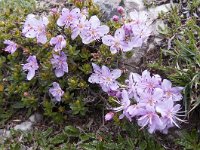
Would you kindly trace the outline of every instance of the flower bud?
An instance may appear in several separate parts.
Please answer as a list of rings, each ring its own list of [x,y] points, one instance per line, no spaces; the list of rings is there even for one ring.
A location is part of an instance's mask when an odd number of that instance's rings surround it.
[[[58,13],[58,9],[56,8],[52,8],[51,11],[52,14],[57,14]]]
[[[124,14],[125,11],[123,7],[122,6],[118,6],[117,11],[119,14]]]
[[[29,93],[28,92],[24,92],[23,96],[24,94],[24,98],[25,97],[29,96]]]
[[[112,18],[113,21],[118,22],[119,21],[119,17],[116,15],[115,14]]]
[[[110,112],[105,115],[105,120],[108,121],[112,119],[114,115],[114,113],[112,112]]]

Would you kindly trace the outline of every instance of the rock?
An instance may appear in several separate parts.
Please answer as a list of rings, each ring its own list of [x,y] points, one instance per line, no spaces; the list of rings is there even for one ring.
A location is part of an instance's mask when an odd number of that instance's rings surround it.
[[[11,136],[11,132],[8,130],[0,129],[0,137],[9,138]]]
[[[94,1],[98,6],[99,4],[99,7],[104,14],[103,18],[106,20],[110,20],[114,15],[118,15],[117,10],[117,8],[120,4],[121,0],[94,0]]]
[[[32,129],[33,123],[30,121],[26,121],[20,124],[15,126],[14,129],[15,130],[28,131]]]
[[[28,121],[23,122],[20,124],[15,126],[14,129],[15,130],[28,131],[32,129],[33,125],[37,123],[42,121],[43,118],[41,114],[37,113],[34,114],[30,116]]]
[[[158,6],[154,8],[150,8],[149,11],[150,15],[151,13],[152,19],[156,19],[158,17],[159,13],[164,12],[162,13],[166,13],[170,11],[171,7],[174,7],[178,4],[174,3],[168,3],[170,4],[165,4]]]
[[[145,8],[143,1],[144,0],[124,0],[125,10],[126,8],[127,12],[130,12],[135,9],[138,11],[146,9]]]
[[[29,120],[34,124],[42,121],[43,117],[41,114],[37,113],[34,114],[29,117]]]

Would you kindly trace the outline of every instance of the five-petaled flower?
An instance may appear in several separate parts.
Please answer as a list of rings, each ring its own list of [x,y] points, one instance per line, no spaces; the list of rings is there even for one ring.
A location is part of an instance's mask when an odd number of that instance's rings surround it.
[[[51,59],[51,63],[53,66],[54,69],[55,67],[55,73],[56,77],[62,77],[66,71],[66,73],[68,73],[68,69],[67,58],[64,52],[61,52],[60,55],[53,54],[53,58]]]
[[[165,98],[165,99],[169,99],[173,101],[180,101],[182,98],[181,92],[183,89],[183,87],[172,87],[172,83],[168,80],[164,79],[161,85],[163,90],[164,90]]]
[[[56,53],[57,52],[60,51],[64,48],[66,47],[66,41],[62,35],[58,35],[58,36],[51,38],[50,43],[50,45],[55,45],[54,49]]]
[[[49,91],[55,99],[56,101],[60,102],[61,100],[62,95],[63,97],[64,92],[61,88],[59,84],[57,82],[53,82],[53,87],[49,89]]]
[[[61,16],[58,18],[57,23],[58,26],[66,26],[64,27],[69,28],[72,24],[80,22],[78,20],[81,15],[80,10],[79,8],[75,8],[70,11],[69,9],[65,8],[63,8],[62,11]]]
[[[101,23],[97,16],[92,16],[88,22],[87,21],[87,26],[89,26],[89,28],[84,28],[84,30],[82,32],[82,41],[84,44],[88,44],[96,40],[98,40],[109,32],[109,27],[105,25],[101,25]]]
[[[114,36],[114,37],[110,35],[107,35],[102,38],[103,45],[104,44],[108,46],[110,46],[110,50],[112,54],[114,54],[121,50],[121,51],[125,51],[124,52],[132,50],[132,48],[127,44],[129,43],[125,42],[125,31],[121,28],[120,28],[116,30]]]
[[[186,121],[179,118],[181,116],[185,116],[183,115],[179,114],[183,112],[179,111],[181,110],[181,108],[180,104],[178,104],[174,105],[174,102],[171,100],[167,100],[169,101],[165,101],[161,103],[156,106],[156,111],[161,114],[162,123],[163,121],[164,123],[164,127],[163,132],[166,133],[168,132],[168,128],[173,127],[174,125],[180,128],[178,124],[178,120],[180,122],[184,122]]]
[[[95,83],[100,84],[101,88],[102,86],[103,91],[107,92],[111,90],[115,90],[114,91],[118,89],[119,87],[118,82],[115,80],[121,76],[122,72],[120,69],[115,69],[111,71],[110,72],[109,68],[103,65],[101,69],[98,65],[97,65],[93,63],[93,65],[94,73],[89,77],[88,81],[91,83]]]
[[[89,28],[88,23],[88,19],[87,21],[86,16],[83,15],[83,16],[79,18],[78,22],[75,24],[76,23],[72,24],[71,29],[72,29],[72,33],[71,36],[72,40],[74,40],[79,34],[82,39],[83,37],[83,33],[82,33],[84,29]]]
[[[8,46],[3,50],[5,51],[11,54],[12,54],[17,50],[18,46],[16,43],[10,40],[5,40],[4,43],[5,44]]]
[[[25,37],[30,38],[36,38],[38,43],[46,44],[45,43],[47,42],[46,31],[46,27],[48,24],[48,18],[44,17],[37,19],[36,20],[36,16],[32,14],[29,14],[27,17],[26,22],[25,20],[24,26],[22,32],[23,33]]]
[[[39,67],[37,61],[36,56],[29,56],[27,60],[28,63],[27,63],[23,65],[23,69],[24,71],[28,71],[27,78],[29,80],[31,80],[35,75],[35,71],[38,70]]]

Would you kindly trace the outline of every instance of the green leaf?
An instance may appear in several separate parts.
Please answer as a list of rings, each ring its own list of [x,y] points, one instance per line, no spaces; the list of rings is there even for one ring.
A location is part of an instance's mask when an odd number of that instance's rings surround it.
[[[78,129],[70,125],[71,126],[66,126],[65,128],[65,132],[68,136],[77,137],[78,137],[80,133]]]

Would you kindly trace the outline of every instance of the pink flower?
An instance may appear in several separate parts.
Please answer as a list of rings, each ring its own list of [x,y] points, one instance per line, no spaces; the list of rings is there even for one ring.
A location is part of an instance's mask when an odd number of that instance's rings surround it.
[[[57,14],[58,13],[58,9],[56,7],[54,8],[53,8],[50,10],[52,14]]]
[[[101,69],[98,65],[97,65],[93,63],[93,65],[94,73],[89,77],[88,81],[91,83],[95,83],[100,84],[101,88],[102,86],[103,91],[107,92],[111,90],[117,90],[119,86],[118,87],[118,82],[115,80],[120,77],[122,73],[122,71],[118,69],[114,69],[113,71],[110,71],[108,67],[104,66],[103,65]]]
[[[117,82],[116,79],[121,76],[121,72],[116,69],[111,72],[105,65],[100,68],[97,64],[93,64],[94,73],[90,77],[88,81],[91,83],[98,83],[107,94],[116,98],[114,101],[120,106],[112,108],[112,111],[116,113],[122,111],[122,113],[119,117],[120,120],[125,117],[130,121],[132,121],[134,117],[137,121],[138,125],[143,128],[148,127],[149,133],[154,133],[155,131],[159,131],[163,133],[167,133],[169,128],[175,126],[179,127],[178,122],[183,122],[186,121],[179,118],[181,117],[180,112],[182,114],[180,105],[175,103],[177,101],[181,99],[182,97],[180,93],[183,88],[181,87],[172,87],[171,82],[165,79],[162,81],[161,77],[157,74],[151,75],[149,71],[146,70],[142,72],[142,76],[136,73],[131,73],[128,80],[126,80],[126,85],[122,85]],[[109,113],[105,116],[106,121],[112,119],[114,113]]]
[[[124,52],[132,50],[131,46],[130,48],[129,46],[125,41],[125,31],[121,28],[120,28],[116,30],[114,37],[110,35],[107,35],[102,38],[102,40],[103,44],[104,44],[108,46],[110,46],[110,50],[112,54],[114,54],[121,50],[121,51],[125,51]]]
[[[83,33],[82,33],[84,29],[89,28],[88,24],[88,20],[86,20],[86,16],[82,16],[81,19],[80,17],[77,23],[78,24],[73,24],[71,28],[72,32],[71,38],[72,38],[73,41],[79,34],[81,38],[85,38],[83,37]]]
[[[118,22],[119,20],[119,16],[115,15],[112,17],[112,19],[113,21]]]
[[[57,82],[53,82],[53,87],[49,89],[49,91],[55,99],[56,101],[60,102],[61,101],[61,97],[64,95],[64,91],[60,88],[60,86]]]
[[[129,98],[128,94],[126,90],[123,90],[121,93],[121,101],[116,101],[119,105],[120,103],[120,106],[115,108],[113,108],[113,111],[117,112],[122,111],[124,112],[119,116],[119,119],[123,119],[125,116],[131,121],[132,120],[131,117],[127,111],[128,107],[129,107],[131,102]]]
[[[140,117],[136,120],[138,120],[138,125],[142,127],[143,129],[146,126],[148,126],[148,129],[149,133],[152,133],[156,131],[156,130],[160,130],[164,129],[164,126],[162,121],[158,115],[152,107],[151,107],[147,109],[142,112],[139,112],[142,114],[141,117]]]
[[[143,24],[133,24],[132,27],[132,34],[134,35],[131,40],[130,45],[131,43],[133,47],[141,47],[143,43],[145,43],[151,34],[152,32],[152,30],[150,26],[147,26]]]
[[[142,72],[142,76],[139,75],[135,73],[131,74],[133,75],[133,78],[136,83],[137,91],[143,92],[141,91],[151,92],[156,88],[160,87],[161,81],[161,77],[158,75],[153,75],[151,78],[150,72],[146,70]]]
[[[8,40],[6,40],[5,39],[4,44],[8,45],[7,46],[4,51],[8,52],[8,53],[12,54],[17,50],[18,46],[15,42]]]
[[[25,37],[30,38],[36,38],[38,43],[40,43],[45,44],[47,41],[46,32],[46,28],[48,24],[48,19],[45,17],[41,17],[43,18],[36,19],[35,15],[31,14],[30,13],[27,17],[26,22],[25,20],[24,26],[22,32],[25,36]]]
[[[51,38],[50,43],[50,45],[55,45],[54,49],[56,53],[57,52],[60,51],[64,48],[66,47],[66,41],[62,35],[58,35],[58,36]]]
[[[27,60],[28,63],[27,63],[23,65],[23,69],[24,71],[28,71],[27,78],[27,80],[31,80],[35,75],[35,71],[38,70],[39,67],[37,61],[36,56],[29,56]]]
[[[112,112],[110,112],[105,115],[105,119],[106,121],[110,121],[114,116],[114,113]]]
[[[113,108],[114,111],[118,112],[124,110],[126,110],[129,106],[131,102],[129,98],[128,94],[126,90],[123,90],[121,94],[122,99],[120,100],[122,101],[118,102],[121,106],[116,108]]]
[[[88,44],[96,40],[98,40],[102,37],[109,32],[109,27],[105,25],[101,25],[101,23],[97,16],[92,16],[89,21],[88,20],[87,26],[89,26],[89,28],[84,28],[84,30],[82,32],[82,41],[84,44]]]
[[[54,69],[55,67],[55,73],[56,77],[62,77],[66,71],[66,73],[68,73],[68,69],[67,58],[64,52],[61,52],[60,56],[58,55],[53,54],[53,58],[51,59],[51,63],[53,66]]]
[[[177,113],[180,113],[181,108],[180,104],[178,104],[174,105],[174,102],[170,100],[166,101],[165,101],[161,103],[156,106],[156,111],[161,114],[162,118],[165,123],[166,127],[170,126],[171,127],[175,125],[175,126],[179,127],[178,123],[177,122],[177,121],[182,122],[184,122],[184,120],[182,120],[178,117],[182,116]]]
[[[74,23],[77,24],[79,18],[81,14],[80,15],[80,10],[79,8],[75,8],[70,11],[69,9],[65,8],[63,8],[62,11],[62,13],[60,17],[58,18],[57,23],[58,26],[65,26],[67,28],[74,24]]]
[[[129,13],[130,17],[131,18],[133,23],[136,24],[140,24],[145,23],[143,24],[149,23],[146,21],[150,21],[148,14],[146,11],[140,11],[140,12],[136,10],[133,11]]]
[[[124,14],[125,11],[123,7],[122,6],[118,6],[117,11],[119,14]]]
[[[137,24],[133,22],[130,22],[125,24],[121,27],[125,30],[125,39],[127,40],[125,40],[129,45],[132,48],[141,47],[143,43],[145,43],[151,34],[152,33],[152,29],[151,26],[148,26],[144,24]]]
[[[144,106],[147,107],[145,106],[151,107],[155,107],[157,103],[161,102],[163,99],[163,90],[159,88],[156,88],[152,93],[144,92],[145,91],[140,91],[141,93],[139,94],[140,98],[140,101],[138,102],[139,104]]]
[[[168,100],[179,101],[182,99],[182,95],[181,92],[183,89],[183,87],[172,87],[172,83],[168,80],[164,79],[161,85],[162,89],[164,90],[165,98],[166,99]]]
[[[126,112],[128,113],[131,118],[138,116],[140,116],[142,112],[143,112],[145,108],[141,106],[138,104],[133,104],[135,105],[131,105],[127,108]]]

